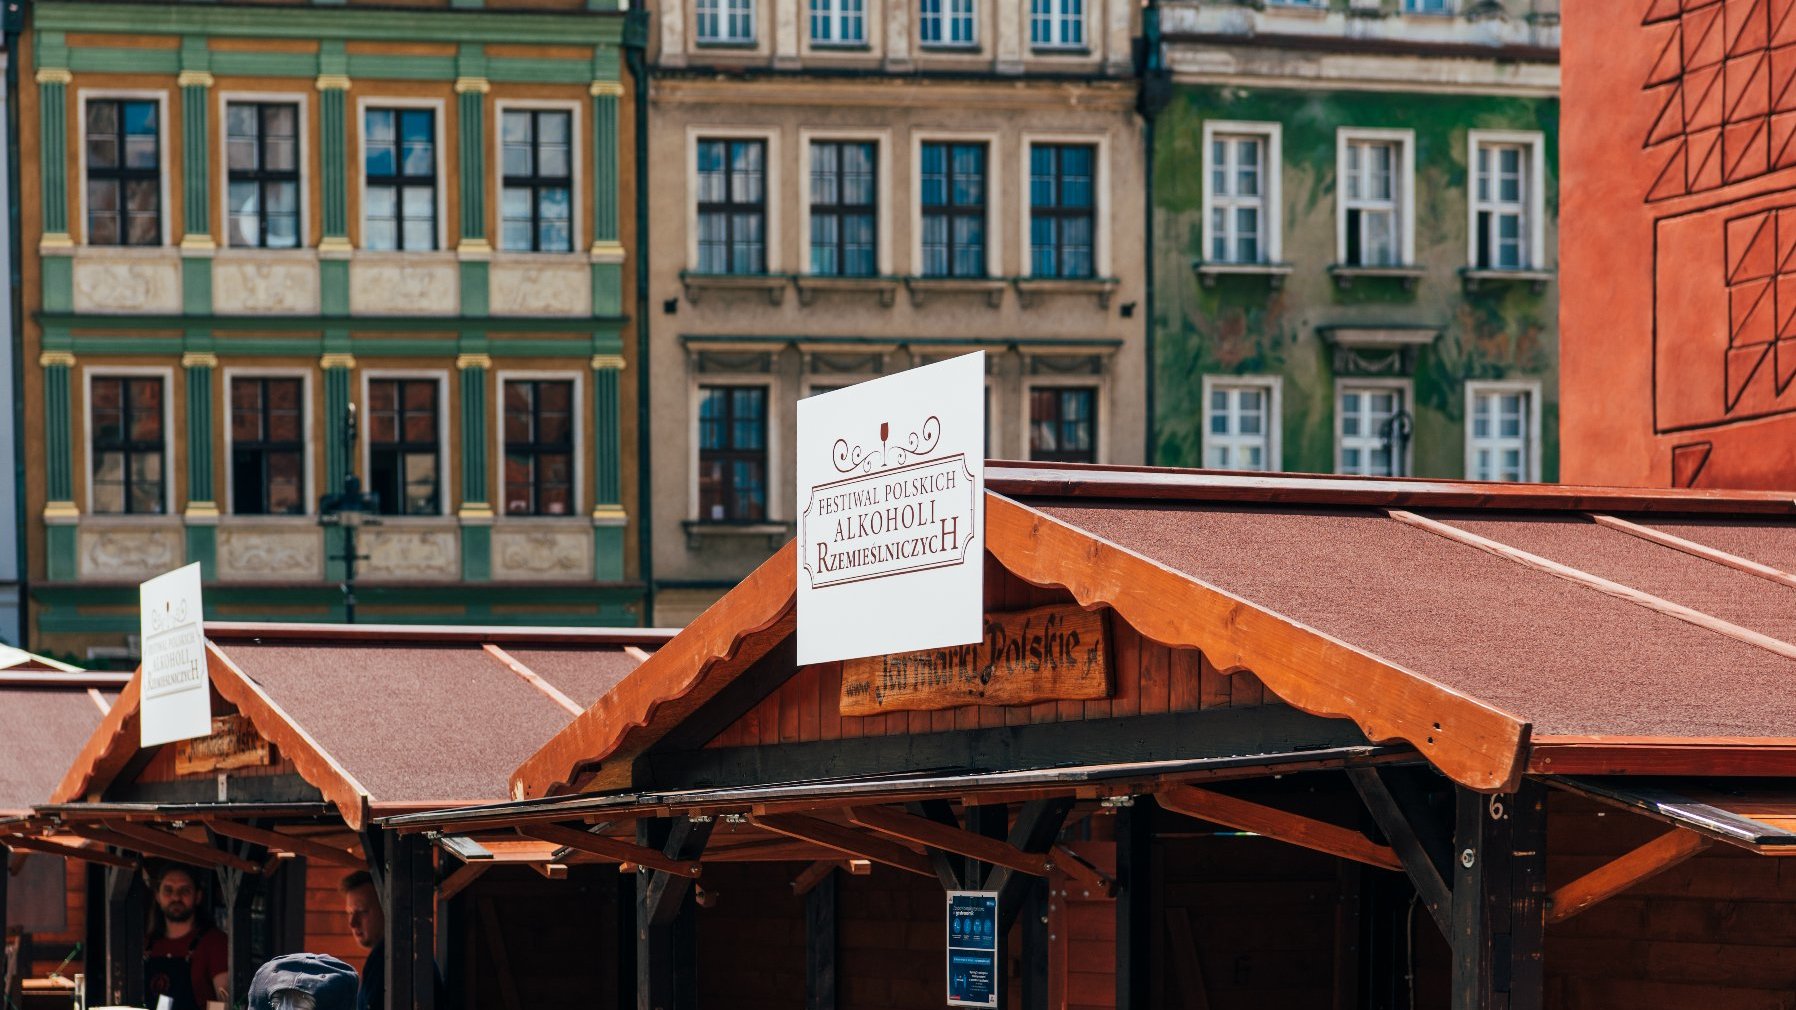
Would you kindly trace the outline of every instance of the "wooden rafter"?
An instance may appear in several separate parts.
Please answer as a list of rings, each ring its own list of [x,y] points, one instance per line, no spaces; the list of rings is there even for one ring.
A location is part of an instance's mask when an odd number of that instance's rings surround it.
[[[1107,898],[1115,897],[1117,890],[1116,881],[1064,844],[1056,844],[1052,849],[1055,866],[1069,879],[1083,885],[1088,893],[1094,893]]]
[[[1700,853],[1712,844],[1712,840],[1689,830],[1680,828],[1671,830],[1627,853],[1553,890],[1548,897],[1548,923],[1564,921],[1650,877],[1669,869]]]
[[[129,857],[111,853],[101,848],[72,846],[41,838],[17,835],[0,837],[0,844],[13,849],[26,850],[128,869],[136,868],[138,861]]]
[[[72,822],[62,829],[67,832],[103,844],[153,857],[210,866],[221,866],[246,872],[259,873],[261,868],[258,864],[214,848],[153,829],[115,824],[100,826]]]
[[[363,866],[361,858],[356,854],[305,838],[224,819],[212,819],[206,823],[218,835],[263,846],[271,851],[286,852],[312,860],[350,868]]]
[[[700,862],[671,858],[655,849],[592,833],[583,829],[551,822],[535,822],[518,825],[519,834],[581,852],[593,854],[622,863],[627,862],[690,878],[698,878],[702,870]]]
[[[827,879],[829,875],[842,867],[841,860],[821,860],[810,864],[795,877],[791,883],[793,894],[803,896]]]
[[[1175,785],[1162,788],[1156,795],[1159,804],[1164,808],[1199,819],[1254,833],[1303,848],[1389,870],[1402,871],[1403,865],[1393,848],[1375,843],[1359,832],[1337,825],[1194,786]]]
[[[441,901],[447,901],[454,897],[473,883],[483,874],[491,864],[482,862],[461,864],[437,885],[437,898]]]
[[[939,823],[933,820],[878,806],[852,807],[847,814],[849,822],[864,828],[906,842],[917,844],[1040,877],[1046,877],[1054,869],[1054,860],[1048,855],[1024,852],[1003,841]]]
[[[1422,903],[1445,934],[1451,934],[1452,895],[1439,864],[1431,854],[1429,844],[1376,768],[1348,769],[1347,774],[1381,831],[1385,834],[1417,892]]]
[[[896,869],[932,878],[936,876],[934,868],[925,856],[905,846],[881,837],[806,815],[792,814],[751,815],[751,821],[765,830],[810,842],[852,857],[862,858]]]

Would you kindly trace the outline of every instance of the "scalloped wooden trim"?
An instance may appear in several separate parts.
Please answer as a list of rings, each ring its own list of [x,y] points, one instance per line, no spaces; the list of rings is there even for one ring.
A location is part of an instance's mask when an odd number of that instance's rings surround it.
[[[1472,789],[1512,792],[1523,773],[1530,727],[1522,720],[1334,638],[1251,603],[1015,501],[988,492],[986,515],[987,547],[1010,572],[1033,584],[1066,587],[1083,606],[1108,605],[1141,634],[1167,646],[1199,648],[1222,671],[1249,669],[1274,693],[1291,706],[1318,716],[1351,718],[1372,741],[1406,740],[1448,777]]]
[[[629,785],[630,762],[686,716],[711,698],[738,673],[752,665],[795,629],[796,542],[787,544],[523,762],[510,777],[514,799],[533,798],[583,788],[621,788]]]

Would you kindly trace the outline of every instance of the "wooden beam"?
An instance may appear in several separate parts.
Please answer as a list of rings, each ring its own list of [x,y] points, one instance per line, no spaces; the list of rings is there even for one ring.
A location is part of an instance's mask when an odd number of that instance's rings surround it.
[[[796,814],[750,814],[750,821],[765,830],[814,843],[852,857],[864,858],[896,869],[932,878],[936,877],[935,868],[925,856],[903,845],[818,818]]]
[[[699,862],[670,858],[658,850],[593,833],[587,830],[553,822],[527,822],[517,826],[518,834],[620,862],[629,862],[689,878],[700,877],[702,868]]]
[[[438,902],[446,902],[454,897],[482,876],[491,864],[481,862],[461,864],[437,885],[436,894]]]
[[[657,871],[649,875],[643,896],[648,922],[657,926],[671,925],[677,917],[694,878],[665,871]],[[681,816],[672,823],[661,851],[664,858],[695,864],[704,850],[714,827],[714,821],[707,819],[700,820],[687,816]]]
[[[0,843],[14,849],[25,850],[127,869],[135,869],[138,860],[108,852],[103,849],[72,846],[40,838],[21,836],[7,836],[0,839]]]
[[[1451,927],[1448,936],[1451,953],[1450,1010],[1545,1010],[1544,939],[1546,925],[1545,786],[1537,780],[1526,780],[1515,794],[1490,795],[1456,787]]]
[[[1058,838],[1063,825],[1075,802],[1069,797],[1029,801],[1021,805],[1007,836],[1010,846],[1021,851],[1046,854]],[[986,875],[982,889],[998,892],[999,935],[1008,935],[1011,926],[1024,904],[1023,899],[1033,885],[1033,876],[1003,865],[994,865]]]
[[[1094,893],[1107,898],[1114,897],[1117,890],[1116,881],[1083,858],[1066,845],[1056,844],[1052,851],[1055,866],[1071,880],[1083,886],[1088,895]]]
[[[822,860],[810,864],[792,880],[791,885],[794,894],[802,896],[808,893],[825,880],[840,867],[840,860]]]
[[[1553,890],[1548,898],[1548,923],[1564,921],[1650,877],[1673,867],[1710,847],[1713,840],[1682,828],[1669,831],[1631,851]]]
[[[219,835],[260,845],[271,850],[287,852],[313,860],[351,868],[359,868],[364,864],[355,854],[307,839],[233,821],[214,819],[207,822],[208,826]]]
[[[247,872],[260,873],[261,866],[251,861],[169,833],[140,825],[129,825],[109,821],[102,827],[85,824],[69,824],[64,828],[69,832],[91,840],[157,857],[203,866],[222,866]]]
[[[1416,827],[1391,792],[1384,779],[1376,769],[1348,769],[1347,774],[1380,829],[1386,836],[1415,888],[1420,899],[1444,934],[1450,933],[1451,892]]]
[[[1160,789],[1156,796],[1162,807],[1184,815],[1257,834],[1303,848],[1389,870],[1401,871],[1404,865],[1391,847],[1376,844],[1359,832],[1348,828],[1208,790],[1186,785],[1172,785]]]
[[[960,855],[997,866],[1005,866],[1023,873],[1044,877],[1052,872],[1055,862],[1047,855],[1026,853],[1005,842],[884,807],[852,807],[847,813],[848,820],[854,824],[899,840]]]

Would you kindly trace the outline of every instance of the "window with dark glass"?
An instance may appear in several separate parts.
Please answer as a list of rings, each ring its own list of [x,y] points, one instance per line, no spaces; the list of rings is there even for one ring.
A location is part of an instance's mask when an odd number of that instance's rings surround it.
[[[432,378],[369,380],[368,403],[370,486],[379,496],[380,511],[385,514],[430,515],[440,514],[438,383]]]
[[[299,246],[298,105],[290,103],[232,103],[227,106],[227,159],[228,165],[229,243],[234,246],[290,249]]]
[[[1097,389],[1088,387],[1035,388],[1030,394],[1030,457],[1035,460],[1064,462],[1096,462],[1096,409]]]
[[[871,142],[818,142],[811,144],[811,274],[826,276],[871,276],[877,273],[876,234],[877,196],[876,145]]]
[[[97,376],[90,381],[90,422],[93,468],[92,506],[95,513],[155,514],[165,512],[166,453],[164,423],[164,380],[159,377],[131,377]]]
[[[296,515],[305,513],[304,476],[303,383],[299,378],[238,377],[231,380],[232,484],[232,511],[237,514],[262,515]]]
[[[1052,278],[1088,278],[1094,276],[1094,172],[1096,147],[1088,145],[1037,144],[1030,147],[1030,223],[1032,276]]]
[[[699,469],[700,519],[715,522],[753,522],[767,519],[767,387],[757,386],[708,386],[701,389]]]
[[[151,100],[90,99],[86,104],[87,240],[90,245],[156,246],[161,244],[159,118],[158,104]]]
[[[503,188],[501,202],[501,248],[508,251],[572,252],[572,114],[562,110],[507,110],[502,119]]]
[[[437,248],[437,172],[435,114],[431,109],[371,108],[365,112],[365,158],[363,247],[373,250],[431,250]]]
[[[921,150],[921,195],[923,275],[934,277],[983,277],[987,275],[986,237],[987,201],[986,171],[987,146],[979,143],[924,143]]]
[[[699,272],[717,274],[760,274],[766,271],[765,236],[766,209],[765,192],[765,142],[760,140],[700,140],[697,145],[697,197]]]
[[[557,516],[574,514],[574,447],[573,382],[566,380],[508,380],[504,388],[505,512],[509,515]]]

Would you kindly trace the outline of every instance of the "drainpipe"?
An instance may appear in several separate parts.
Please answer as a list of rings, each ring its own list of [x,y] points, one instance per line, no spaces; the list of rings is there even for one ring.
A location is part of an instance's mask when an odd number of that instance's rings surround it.
[[[1139,83],[1138,110],[1143,119],[1144,171],[1144,288],[1143,292],[1144,314],[1145,434],[1144,463],[1151,466],[1156,464],[1156,278],[1155,204],[1156,118],[1170,100],[1170,77],[1165,65],[1161,32],[1159,0],[1147,0],[1142,10],[1142,35],[1136,53],[1136,70]]]
[[[12,438],[14,445],[13,472],[10,476],[16,517],[15,539],[16,591],[18,595],[19,647],[28,648],[34,643],[28,642],[29,616],[29,573],[27,523],[24,380],[21,256],[22,250],[19,186],[19,158],[20,150],[18,44],[25,23],[24,0],[6,0],[0,15],[3,21],[6,56],[6,184],[8,232],[11,340],[7,353],[11,356]]]
[[[648,183],[648,99],[649,77],[646,59],[649,11],[641,5],[633,5],[626,15],[622,44],[627,67],[632,78],[634,98],[633,140],[634,144],[635,272],[638,477],[637,529],[639,549],[639,576],[644,586],[642,624],[654,624],[655,590],[653,544],[653,487],[651,479],[649,293],[648,267],[649,235]]]

